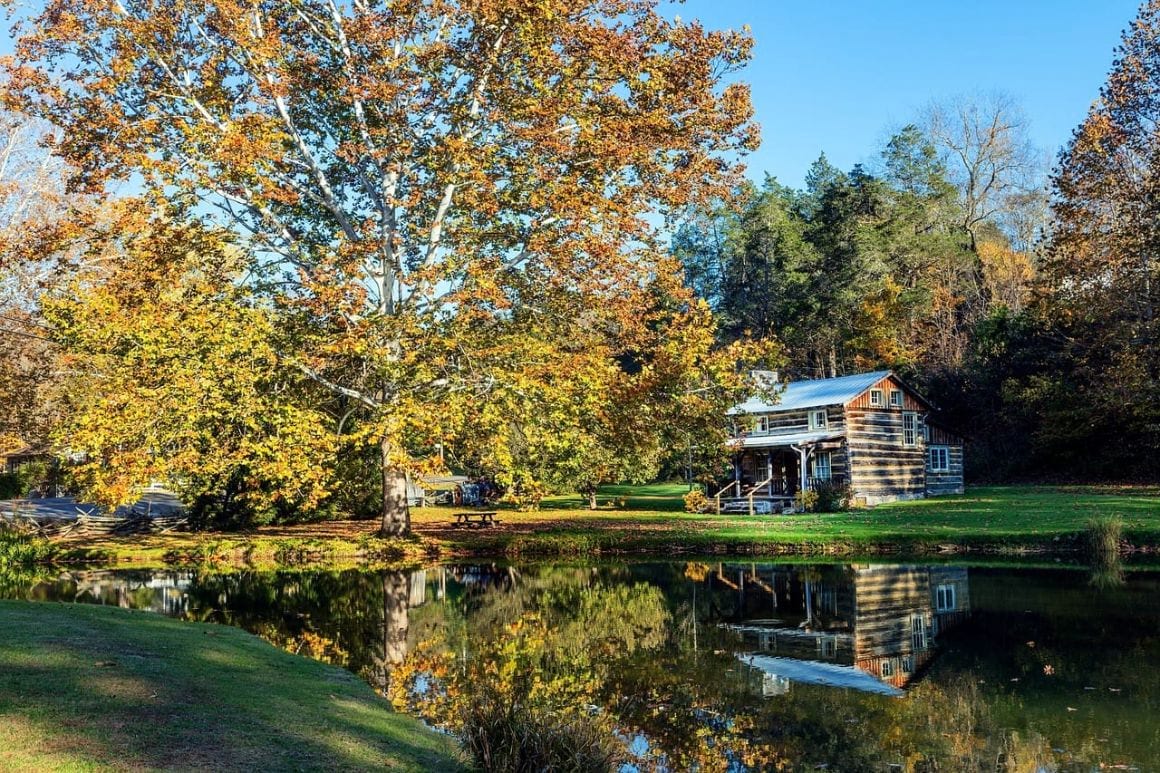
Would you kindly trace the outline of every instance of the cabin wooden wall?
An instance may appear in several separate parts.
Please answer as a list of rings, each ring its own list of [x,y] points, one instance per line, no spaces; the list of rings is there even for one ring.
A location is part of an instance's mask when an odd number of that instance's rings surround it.
[[[949,469],[945,472],[935,472],[929,469],[929,459],[927,460],[928,468],[926,474],[926,494],[932,496],[964,493],[964,450],[962,445],[948,445]],[[931,445],[943,445],[931,442]]]
[[[812,468],[813,459],[817,452],[829,452],[831,456],[831,479],[836,482],[843,483],[848,483],[850,473],[847,446],[843,439],[838,438],[831,442],[818,443],[810,456],[811,471],[809,476],[813,477]]]
[[[871,388],[883,390],[884,407],[871,407],[869,389],[846,407],[847,438],[852,491],[855,502],[871,505],[901,499],[922,498],[926,493],[926,451],[920,430],[914,447],[903,446],[903,412],[914,412],[921,418],[927,408],[893,377],[885,377]],[[900,407],[890,407],[889,402],[890,389],[902,390],[904,404]]]
[[[927,480],[926,491],[927,495],[932,496],[964,493],[964,447],[962,437],[942,427],[932,424],[927,427],[927,447],[936,446],[944,446],[948,447],[949,470],[945,472],[935,472],[930,469],[928,453],[926,476]]]
[[[903,411],[899,409],[850,409],[847,413],[847,425],[848,462],[851,474],[850,480],[854,498],[870,505],[893,500],[923,497],[926,491],[926,457],[925,444],[919,431],[914,447],[903,446]]]
[[[962,446],[964,441],[962,437],[948,430],[937,425],[931,424],[927,430],[929,439],[927,444],[935,445]]]
[[[921,651],[931,648],[933,641],[930,572],[926,568],[902,566],[881,566],[856,569],[854,580],[856,609],[854,646],[856,662],[889,657],[899,657],[917,654],[912,645],[912,618],[917,615],[922,616],[926,634],[926,646]]]

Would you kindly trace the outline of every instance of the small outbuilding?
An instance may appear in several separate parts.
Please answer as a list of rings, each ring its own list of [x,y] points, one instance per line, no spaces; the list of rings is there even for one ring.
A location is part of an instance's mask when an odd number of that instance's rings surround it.
[[[47,450],[31,446],[24,446],[17,449],[0,454],[0,458],[3,462],[3,466],[0,471],[10,473],[14,473],[27,464],[52,460],[52,456]]]

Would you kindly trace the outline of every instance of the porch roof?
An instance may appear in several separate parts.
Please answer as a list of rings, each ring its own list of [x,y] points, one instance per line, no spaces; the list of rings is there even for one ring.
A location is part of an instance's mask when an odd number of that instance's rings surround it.
[[[820,430],[809,432],[803,432],[788,434],[758,435],[751,435],[731,441],[731,445],[739,449],[758,448],[768,448],[798,446],[842,437],[844,432],[837,430]]]
[[[766,673],[785,678],[792,682],[854,689],[860,691],[896,697],[904,695],[904,691],[883,682],[869,673],[855,667],[815,661],[799,660],[782,657],[736,653],[736,657],[743,662]]]

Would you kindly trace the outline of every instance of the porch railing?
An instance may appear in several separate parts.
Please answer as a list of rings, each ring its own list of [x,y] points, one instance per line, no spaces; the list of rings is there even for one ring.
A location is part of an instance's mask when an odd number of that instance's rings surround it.
[[[748,487],[739,480],[730,481],[713,496],[716,514],[722,513],[722,499],[728,499],[734,501],[741,500],[745,502],[750,516],[756,513],[756,499],[790,499],[796,495],[799,488],[798,481],[779,477],[772,477]],[[827,478],[809,477],[806,482],[807,490],[813,491],[820,485],[843,486],[846,482],[844,475],[833,475]]]
[[[842,486],[846,484],[845,475],[832,475],[827,478],[810,477],[807,481],[807,486],[808,490],[814,490],[820,484],[835,486]]]
[[[716,493],[715,498],[715,509],[718,516],[721,512],[721,499],[724,494],[732,489],[736,488],[739,497],[740,496],[741,488],[741,484],[739,480],[734,480]]]
[[[759,491],[764,487],[772,487],[774,479],[772,477],[754,486],[748,493],[747,499],[748,501],[748,512],[751,516],[755,514],[755,504],[754,500],[757,493]]]

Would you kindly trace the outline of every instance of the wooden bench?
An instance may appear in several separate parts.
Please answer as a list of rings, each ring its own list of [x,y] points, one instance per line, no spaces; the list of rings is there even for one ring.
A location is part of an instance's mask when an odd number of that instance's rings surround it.
[[[456,520],[453,526],[460,527],[470,527],[481,528],[493,526],[499,523],[496,517],[499,513],[496,511],[472,511],[470,512],[460,512],[453,514]]]

